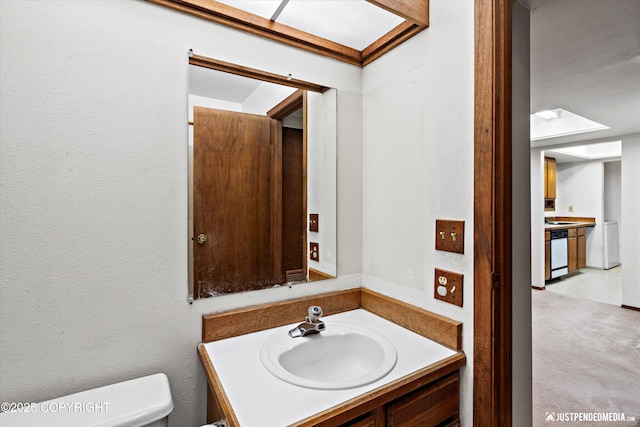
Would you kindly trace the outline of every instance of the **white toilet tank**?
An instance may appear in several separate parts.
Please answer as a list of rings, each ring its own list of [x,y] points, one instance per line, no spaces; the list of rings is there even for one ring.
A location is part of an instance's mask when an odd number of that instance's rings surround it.
[[[38,403],[15,405],[13,412],[0,412],[0,426],[5,427],[121,427],[163,427],[168,425],[168,415],[173,409],[173,403],[167,375],[160,373],[81,392]]]

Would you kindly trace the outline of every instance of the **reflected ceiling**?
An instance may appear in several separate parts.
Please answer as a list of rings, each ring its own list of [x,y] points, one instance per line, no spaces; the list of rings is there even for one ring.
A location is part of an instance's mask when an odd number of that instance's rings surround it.
[[[223,100],[228,102],[241,103],[247,99],[263,82],[245,77],[201,67],[194,66],[189,68],[189,93],[195,95],[203,97]]]

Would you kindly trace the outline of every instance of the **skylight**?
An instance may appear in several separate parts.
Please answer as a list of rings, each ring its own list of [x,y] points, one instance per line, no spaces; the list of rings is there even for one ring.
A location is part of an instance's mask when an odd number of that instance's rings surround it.
[[[609,129],[609,127],[586,118],[561,108],[537,112],[530,115],[531,132],[530,137],[531,141],[553,138],[607,129]]]
[[[556,149],[548,151],[565,154],[590,160],[607,158],[620,157],[622,154],[621,150],[622,146],[622,141],[614,141],[612,142],[600,143],[570,147]]]
[[[240,0],[218,0],[219,2],[268,19],[276,18],[277,22],[341,44],[358,50],[362,50],[403,22],[403,18],[374,5],[364,0],[324,0],[320,1],[302,0]],[[282,5],[281,12],[276,13]]]
[[[270,19],[276,11],[282,2],[281,0],[262,0],[258,1],[254,0],[217,0],[217,1],[259,16]]]
[[[372,62],[425,29],[429,27],[429,0],[146,0],[160,5],[242,31],[327,57],[362,67]]]
[[[302,0],[290,0],[279,17],[278,22],[359,50],[363,50],[376,40],[404,21],[401,17],[384,10],[363,0],[355,1],[333,0],[314,1]]]

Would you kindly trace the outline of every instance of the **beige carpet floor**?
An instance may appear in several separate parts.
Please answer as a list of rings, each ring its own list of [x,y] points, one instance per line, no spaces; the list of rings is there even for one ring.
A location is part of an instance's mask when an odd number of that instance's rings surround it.
[[[533,381],[533,426],[624,426],[631,427],[640,426],[640,312],[621,308],[614,305],[597,302],[551,292],[534,290],[532,296],[533,353],[532,357]],[[601,416],[590,413],[624,413],[629,421],[570,421],[579,413],[588,418]]]

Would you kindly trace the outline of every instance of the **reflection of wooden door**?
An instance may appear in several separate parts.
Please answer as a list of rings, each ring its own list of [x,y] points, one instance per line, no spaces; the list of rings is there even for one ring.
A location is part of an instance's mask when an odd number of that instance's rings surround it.
[[[264,116],[195,107],[194,116],[193,208],[194,244],[194,294],[198,298],[214,295],[268,287],[273,284],[272,272],[273,268],[272,211],[273,199],[272,184],[273,166],[271,158],[271,141],[279,122]],[[197,241],[200,234],[206,236],[206,241],[200,245]]]
[[[305,250],[306,242],[305,238],[306,228],[306,198],[304,197],[306,169],[303,159],[303,130],[283,127],[282,132],[282,269],[285,276],[295,277],[294,281],[305,280],[306,263]],[[287,278],[282,276],[276,279],[283,281]]]

